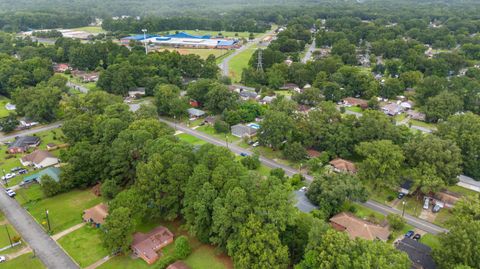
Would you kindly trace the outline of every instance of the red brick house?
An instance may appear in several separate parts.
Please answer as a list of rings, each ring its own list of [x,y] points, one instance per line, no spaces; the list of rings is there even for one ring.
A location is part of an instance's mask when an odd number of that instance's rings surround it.
[[[138,232],[133,235],[133,241],[131,247],[134,254],[135,255],[144,260],[149,264],[153,264],[159,258],[159,254],[157,252],[168,245],[173,242],[174,235],[167,228],[162,226],[159,226],[146,234]]]

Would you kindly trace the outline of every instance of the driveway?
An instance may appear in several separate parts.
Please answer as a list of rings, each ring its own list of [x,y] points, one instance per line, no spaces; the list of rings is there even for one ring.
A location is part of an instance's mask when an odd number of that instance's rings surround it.
[[[74,262],[41,227],[15,200],[7,196],[3,188],[0,188],[0,209],[9,221],[19,233],[25,242],[31,247],[34,252],[42,261],[45,266],[50,269],[74,269],[79,268]]]

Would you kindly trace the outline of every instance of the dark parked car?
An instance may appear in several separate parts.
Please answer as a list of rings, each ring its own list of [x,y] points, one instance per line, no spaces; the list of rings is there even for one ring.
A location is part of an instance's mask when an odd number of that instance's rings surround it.
[[[399,193],[398,194],[397,198],[400,199],[404,198],[406,194],[401,192]]]
[[[413,237],[413,239],[418,241],[419,239],[420,241],[421,235],[419,234],[415,234]]]
[[[408,231],[405,235],[405,237],[411,238],[414,234],[414,231],[410,231],[412,230]]]
[[[246,153],[240,153],[240,156],[245,157],[249,155]]]
[[[20,174],[24,174],[28,173],[28,170],[24,169],[22,169],[17,172]]]
[[[21,170],[23,168],[19,167],[15,167],[11,169],[11,172],[16,172]]]

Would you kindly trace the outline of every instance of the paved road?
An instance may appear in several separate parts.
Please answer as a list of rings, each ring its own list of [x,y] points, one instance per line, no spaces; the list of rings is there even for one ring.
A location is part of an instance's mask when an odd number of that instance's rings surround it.
[[[314,37],[313,40],[306,53],[302,60],[302,63],[306,64],[308,60],[309,61],[311,59],[313,51],[315,50],[316,44],[316,40]]]
[[[55,129],[61,127],[62,122],[57,122],[51,124],[39,127],[24,130],[15,132],[11,134],[6,135],[0,134],[0,142],[3,142],[15,139],[16,136],[22,136],[29,135],[40,132]]]
[[[457,184],[458,185],[471,190],[478,192],[480,192],[480,181],[477,181],[472,178],[469,177],[464,175],[461,175],[458,177],[459,181]]]
[[[229,76],[229,63],[231,59],[241,53],[255,44],[259,43],[266,35],[274,34],[274,30],[272,30],[250,41],[249,42],[238,49],[235,50],[235,52],[224,58],[222,62],[218,65],[222,72],[223,77],[224,76]]]
[[[227,143],[225,141],[215,138],[204,133],[187,127],[182,125],[171,122],[164,119],[159,120],[178,130],[203,140],[207,142],[218,146],[227,147]],[[436,234],[443,232],[447,232],[448,230],[428,222],[409,215],[405,214],[405,218],[410,225],[425,231],[429,233]],[[302,174],[307,181],[312,181],[313,177],[286,165],[278,163],[273,160],[260,156],[260,161],[269,168],[282,168],[289,177],[295,174]],[[402,211],[368,200],[364,205],[384,215],[393,214],[401,215]],[[228,148],[236,154],[244,153],[249,154],[253,154],[251,151],[229,143]],[[308,208],[312,206],[304,201],[300,201],[299,204]]]
[[[3,188],[0,189],[0,209],[9,221],[34,251],[36,255],[40,258],[46,267],[50,269],[74,269],[79,268],[73,261],[57,244],[51,237],[47,235],[37,222],[13,199],[6,195]]]
[[[68,81],[66,85],[68,86],[66,87],[74,88],[74,89],[78,90],[83,93],[88,93],[89,89],[81,85]]]

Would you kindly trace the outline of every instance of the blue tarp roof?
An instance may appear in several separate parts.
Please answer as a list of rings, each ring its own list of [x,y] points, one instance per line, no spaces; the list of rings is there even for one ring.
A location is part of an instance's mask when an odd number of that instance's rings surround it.
[[[171,37],[157,37],[156,40],[159,41],[166,41],[171,40]]]
[[[202,39],[210,39],[210,35],[198,36],[188,34],[184,32],[180,32],[180,33],[166,36],[172,38],[185,38]]]

